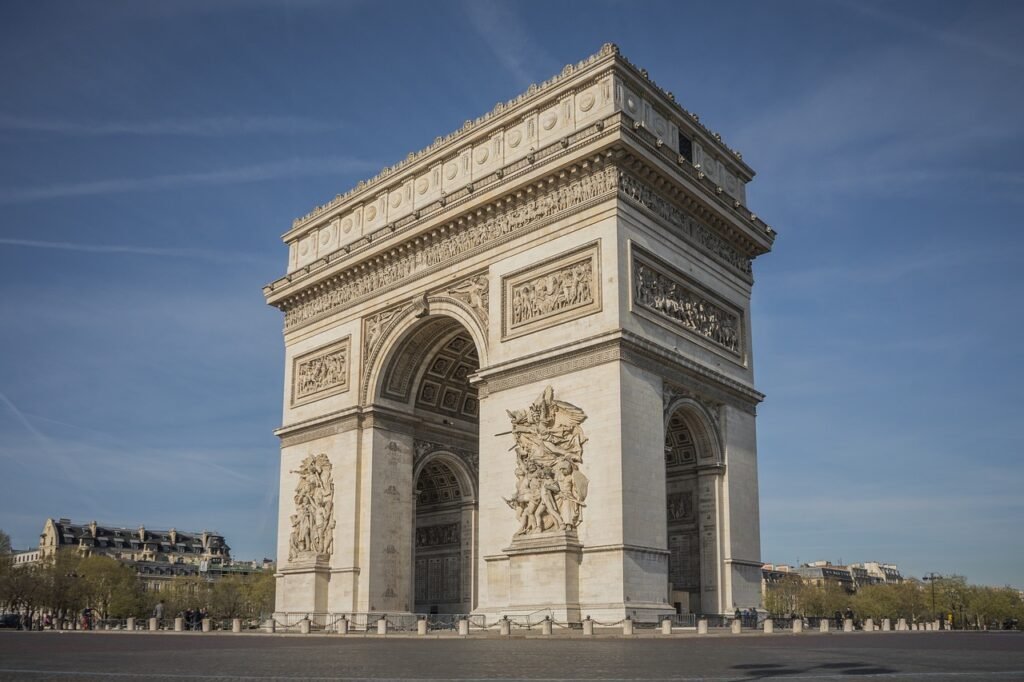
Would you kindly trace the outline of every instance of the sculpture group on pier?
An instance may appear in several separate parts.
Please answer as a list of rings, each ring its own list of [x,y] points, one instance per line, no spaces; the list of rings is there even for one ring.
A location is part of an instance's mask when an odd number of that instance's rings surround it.
[[[516,512],[519,523],[515,536],[539,533],[553,530],[574,531],[581,522],[589,481],[580,469],[586,437],[580,425],[587,417],[580,408],[563,401],[555,400],[553,388],[549,385],[527,410],[509,410],[516,457],[516,490],[511,498],[505,498],[506,503]]]

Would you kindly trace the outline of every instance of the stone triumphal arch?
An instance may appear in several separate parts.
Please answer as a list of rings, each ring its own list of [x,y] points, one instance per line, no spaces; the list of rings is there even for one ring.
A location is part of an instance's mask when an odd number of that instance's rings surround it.
[[[286,362],[281,464],[277,610],[284,613],[471,613],[492,617],[549,611],[557,620],[651,618],[676,610],[717,614],[759,603],[760,565],[755,409],[762,397],[753,387],[750,320],[751,262],[770,250],[775,233],[745,206],[745,187],[754,172],[716,135],[610,46],[521,95],[295,221],[284,237],[289,251],[287,275],[264,288],[267,301],[283,311]]]

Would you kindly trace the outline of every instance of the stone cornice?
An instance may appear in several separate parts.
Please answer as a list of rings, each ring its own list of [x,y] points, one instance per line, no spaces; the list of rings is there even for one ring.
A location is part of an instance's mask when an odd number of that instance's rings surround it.
[[[652,94],[658,105],[671,113],[675,124],[685,130],[691,138],[698,139],[705,147],[717,148],[741,178],[749,182],[754,172],[742,161],[742,156],[723,143],[721,136],[701,125],[699,117],[678,105],[673,94],[661,88],[649,78],[647,71],[636,66],[620,54],[617,45],[604,44],[599,52],[574,65],[569,64],[557,75],[539,85],[531,85],[528,91],[505,103],[499,103],[488,113],[472,121],[467,120],[459,130],[443,137],[436,138],[433,144],[418,152],[411,153],[402,161],[381,171],[377,176],[336,197],[294,221],[292,229],[284,237],[287,241],[304,229],[323,219],[340,213],[346,204],[352,204],[380,191],[388,184],[400,184],[470,141],[484,139],[498,127],[550,102],[566,91],[612,67],[634,88]]]
[[[284,425],[274,431],[274,435],[279,437],[282,448],[296,445],[354,430],[361,427],[391,429],[413,433],[421,440],[442,442],[472,450],[475,440],[460,427],[434,423],[404,411],[378,404],[361,407],[352,407],[315,418]]]
[[[392,246],[369,252],[365,258],[352,262],[334,262],[330,268],[293,278],[280,288],[264,288],[268,303],[286,311],[286,329],[309,322],[330,310],[326,309],[308,315],[303,313],[301,321],[287,313],[303,302],[346,287],[352,287],[342,295],[343,302],[328,307],[334,310],[386,292],[390,289],[447,267],[452,263],[488,250],[571,214],[615,197],[617,179],[607,176],[606,171],[615,172],[606,163],[606,154],[598,153],[576,160],[571,165],[470,209],[464,214],[434,226],[402,241],[389,242]],[[574,193],[563,201],[562,196],[577,184],[590,182],[591,178],[593,183],[587,193]],[[450,253],[439,246],[457,241]],[[383,280],[374,274],[382,271],[394,273]],[[371,283],[365,283],[367,277],[375,277]]]
[[[559,219],[617,195],[670,226],[678,234],[750,282],[750,258],[769,249],[772,235],[753,220],[732,208],[724,215],[714,203],[720,199],[704,185],[687,182],[688,174],[677,167],[651,162],[630,146],[614,143],[595,152],[586,140],[579,141],[587,156],[577,156],[569,165],[550,170],[545,176],[533,176],[502,195],[491,194],[489,199],[444,222],[433,221],[423,228],[411,223],[383,238],[362,244],[353,251],[324,260],[317,269],[309,267],[264,289],[268,302],[286,311],[286,330],[290,330],[444,268],[455,262],[488,250]],[[615,134],[620,128],[626,136],[632,133],[617,123],[609,126],[594,126],[594,135]]]
[[[475,379],[481,399],[492,393],[509,389],[613,361],[625,361],[659,375],[664,379],[688,387],[701,394],[752,414],[765,396],[749,385],[708,367],[679,353],[670,350],[628,331],[620,330],[549,349],[513,362],[481,369]]]
[[[702,171],[658,142],[650,132],[637,128],[622,127],[622,138],[634,146],[634,151],[622,152],[616,156],[615,162],[650,183],[653,187],[720,232],[723,237],[738,244],[751,258],[770,252],[776,234],[774,230],[738,200],[731,198]]]

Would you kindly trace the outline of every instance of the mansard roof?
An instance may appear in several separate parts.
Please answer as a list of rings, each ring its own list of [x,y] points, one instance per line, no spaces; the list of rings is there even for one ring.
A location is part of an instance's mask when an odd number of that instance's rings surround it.
[[[149,529],[142,526],[134,528],[100,525],[95,522],[81,524],[73,523],[68,519],[48,520],[54,527],[58,546],[78,545],[83,542],[88,545],[100,547],[115,547],[133,542],[158,545],[164,551],[179,551],[178,546],[189,550],[195,547],[208,546],[209,550],[222,549],[226,552],[231,551],[223,536],[217,533],[207,531],[199,532],[153,529]],[[208,541],[204,546],[204,535]]]

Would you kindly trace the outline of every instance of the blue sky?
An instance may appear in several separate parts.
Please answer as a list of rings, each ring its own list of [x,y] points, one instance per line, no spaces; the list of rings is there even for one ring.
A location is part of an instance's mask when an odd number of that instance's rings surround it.
[[[282,274],[287,254],[279,239],[293,218],[561,70],[611,41],[736,149],[757,171],[747,203],[780,232],[775,251],[755,262],[754,345],[758,388],[769,396],[758,412],[763,560],[783,563],[818,559],[897,561],[908,574],[959,573],[978,583],[1024,585],[1024,458],[1021,320],[1024,189],[1024,54],[1018,35],[1024,16],[1020,3],[856,2],[843,0],[754,2],[250,2],[2,3],[0,10],[0,525],[20,548],[36,543],[45,516],[223,532],[239,558],[271,556],[274,550],[279,425],[283,366],[280,313],[263,305],[260,286]]]

